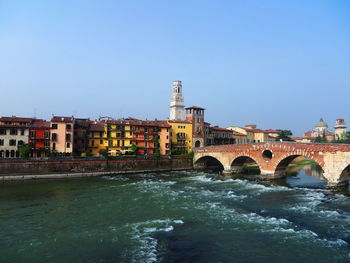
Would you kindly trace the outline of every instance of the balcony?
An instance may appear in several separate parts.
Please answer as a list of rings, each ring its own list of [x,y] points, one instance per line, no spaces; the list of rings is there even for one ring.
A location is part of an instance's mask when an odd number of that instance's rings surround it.
[[[177,133],[176,135],[177,139],[186,139],[187,138],[187,134],[185,133]]]

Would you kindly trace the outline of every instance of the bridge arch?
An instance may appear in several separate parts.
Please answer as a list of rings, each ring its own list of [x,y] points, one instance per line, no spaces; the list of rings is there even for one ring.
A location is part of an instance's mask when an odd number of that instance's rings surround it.
[[[224,171],[224,166],[221,161],[218,158],[208,155],[200,157],[196,161],[195,159],[194,166],[196,168],[205,168],[222,171],[223,169]]]
[[[257,169],[254,169],[258,175],[259,174],[261,173],[261,167],[259,163],[252,157],[248,155],[242,155],[235,157],[235,158],[231,163],[231,171],[234,173],[243,173],[245,168],[245,166],[251,166],[251,167],[255,166],[256,167],[257,165]]]
[[[324,171],[324,166],[323,168],[321,164],[316,158],[312,158],[309,156],[305,156],[300,154],[296,154],[294,153],[290,155],[288,155],[283,157],[278,160],[275,168],[274,175],[277,178],[285,177],[286,175],[286,171],[290,163],[291,164],[296,158],[300,157],[304,157],[305,158],[313,161],[322,168],[322,171]]]
[[[350,176],[350,164],[349,164],[344,168],[343,168],[340,174],[339,179],[340,185],[347,185],[349,184]]]

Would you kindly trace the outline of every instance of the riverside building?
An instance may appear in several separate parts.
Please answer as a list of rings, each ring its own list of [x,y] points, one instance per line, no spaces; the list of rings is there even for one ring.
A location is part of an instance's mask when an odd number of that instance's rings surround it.
[[[24,118],[14,116],[10,117],[0,117],[0,157],[5,158],[16,158],[20,157],[18,147],[28,144],[29,138],[29,132],[30,126],[33,122],[33,118]]]

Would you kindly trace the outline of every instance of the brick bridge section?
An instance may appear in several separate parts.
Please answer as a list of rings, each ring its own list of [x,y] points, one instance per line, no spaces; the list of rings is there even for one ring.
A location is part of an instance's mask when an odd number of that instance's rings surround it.
[[[285,176],[287,167],[296,157],[303,156],[313,160],[319,164],[323,170],[323,175],[328,182],[328,186],[334,186],[347,185],[349,181],[350,167],[350,145],[340,144],[324,144],[304,143],[282,142],[271,142],[267,143],[262,143],[235,145],[229,145],[202,147],[194,149],[194,168],[200,168],[208,166],[217,160],[222,164],[225,173],[240,173],[244,164],[254,161],[259,167],[262,176],[268,179],[281,178]]]

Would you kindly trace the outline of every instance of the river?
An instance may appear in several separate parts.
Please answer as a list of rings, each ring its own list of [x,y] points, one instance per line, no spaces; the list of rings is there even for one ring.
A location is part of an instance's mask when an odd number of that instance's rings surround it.
[[[243,179],[223,178],[214,173],[199,171],[189,171],[122,175],[80,179],[16,182],[6,183],[0,186],[0,243],[1,251],[0,262],[138,262],[318,262],[350,262],[350,199],[348,193],[339,193],[324,189],[324,182],[308,177],[308,169],[290,171],[294,176],[275,182],[260,182]]]

